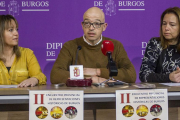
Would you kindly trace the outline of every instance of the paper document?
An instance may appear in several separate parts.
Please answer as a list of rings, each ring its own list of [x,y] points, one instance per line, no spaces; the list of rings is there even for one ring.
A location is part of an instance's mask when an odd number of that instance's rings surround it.
[[[144,83],[142,84],[143,83],[134,85],[136,87],[142,89],[149,89],[156,88],[156,85],[154,84]]]
[[[180,83],[158,83],[160,84],[170,86],[180,86]]]
[[[17,85],[0,85],[0,88],[17,88]]]

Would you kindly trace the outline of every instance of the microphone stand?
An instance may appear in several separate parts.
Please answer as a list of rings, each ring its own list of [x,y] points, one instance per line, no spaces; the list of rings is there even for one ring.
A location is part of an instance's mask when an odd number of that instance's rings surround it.
[[[100,83],[100,85],[104,85],[106,83],[110,80],[116,81],[120,81],[119,80],[115,80],[113,77],[113,76],[117,76],[118,72],[115,62],[114,63],[113,59],[111,55],[111,52],[107,52],[108,62],[107,68],[109,69],[109,79],[106,80]]]
[[[116,81],[118,80],[116,80],[111,76],[110,75],[109,79],[106,80],[100,83],[101,86],[102,84],[102,86],[106,84],[107,82],[111,80]]]
[[[66,84],[67,87],[82,87],[91,86],[92,82],[92,80],[90,79],[85,79],[87,78],[83,79],[78,79],[70,80],[72,79],[67,79]],[[82,48],[81,46],[78,46],[77,49],[75,61],[75,65],[77,65],[78,55],[79,50],[83,49]]]
[[[77,48],[76,56],[75,65],[77,65],[78,53],[80,49],[81,51],[81,48],[83,47],[79,46]]]

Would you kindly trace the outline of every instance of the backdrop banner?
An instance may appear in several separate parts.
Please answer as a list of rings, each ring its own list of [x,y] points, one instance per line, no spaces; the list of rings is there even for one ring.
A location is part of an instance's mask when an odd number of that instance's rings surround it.
[[[179,0],[123,0],[125,1],[117,0],[99,0],[101,1],[93,0],[0,0],[0,14],[10,14],[14,16],[17,20],[19,24],[19,44],[20,46],[29,48],[33,50],[38,60],[40,65],[43,72],[47,77],[48,81],[48,84],[50,84],[50,73],[53,65],[64,43],[68,41],[82,36],[83,34],[81,23],[83,20],[83,15],[85,11],[89,8],[94,6],[98,7],[104,11],[106,19],[108,26],[105,32],[103,32],[103,36],[118,40],[123,44],[126,51],[131,61],[135,67],[137,75],[136,82],[139,82],[139,73],[140,67],[147,43],[152,37],[159,37],[160,21],[160,16],[164,10],[170,7],[180,7],[180,3]]]

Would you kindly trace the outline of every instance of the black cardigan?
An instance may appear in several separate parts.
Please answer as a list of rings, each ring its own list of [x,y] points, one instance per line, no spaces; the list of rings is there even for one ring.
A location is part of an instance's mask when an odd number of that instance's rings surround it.
[[[159,58],[162,57],[162,53],[163,49],[162,49],[160,41],[159,42],[156,38],[152,38],[148,43],[146,49],[142,62],[139,74],[139,79],[143,82],[171,82],[169,78],[169,74],[174,71],[176,70],[177,66],[180,66],[180,54],[178,53],[177,52],[176,45],[171,45],[163,52],[165,52],[164,56],[161,63],[160,61],[159,63]],[[160,69],[157,67],[161,67]],[[160,64],[162,65],[159,65]]]

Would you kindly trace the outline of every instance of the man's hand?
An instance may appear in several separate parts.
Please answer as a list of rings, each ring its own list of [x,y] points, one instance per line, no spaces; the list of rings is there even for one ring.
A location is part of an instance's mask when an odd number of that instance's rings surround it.
[[[96,68],[85,68],[83,69],[84,71],[84,75],[95,76],[100,76],[100,69]]]
[[[175,72],[174,70],[173,72],[169,74],[169,78],[171,81],[179,83],[180,81],[180,68],[178,66]]]
[[[83,71],[84,71],[84,75],[91,76],[92,82],[95,83],[100,83],[106,80],[105,78],[97,77],[100,76],[101,72],[99,68],[84,68]]]
[[[107,79],[96,76],[92,76],[91,78],[93,83],[100,83],[106,80]]]
[[[37,83],[38,85],[38,80],[35,78],[31,78],[27,79],[21,82],[18,86],[19,87],[27,87],[29,86],[34,87]]]

